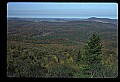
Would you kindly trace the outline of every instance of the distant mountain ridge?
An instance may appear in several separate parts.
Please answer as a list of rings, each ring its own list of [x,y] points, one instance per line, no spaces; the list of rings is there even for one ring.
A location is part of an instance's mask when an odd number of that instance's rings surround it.
[[[92,18],[84,19],[84,21],[92,21],[105,23],[109,23],[118,24],[117,22],[119,21],[116,19],[103,18],[102,18],[90,17]]]
[[[17,20],[15,21],[20,20],[30,21],[37,22],[42,21],[55,22],[61,22],[74,21],[90,21],[97,22],[108,23],[117,24],[118,26],[118,19],[114,19],[104,18],[99,18],[93,17],[85,19],[77,18],[20,18],[8,17],[8,20]]]

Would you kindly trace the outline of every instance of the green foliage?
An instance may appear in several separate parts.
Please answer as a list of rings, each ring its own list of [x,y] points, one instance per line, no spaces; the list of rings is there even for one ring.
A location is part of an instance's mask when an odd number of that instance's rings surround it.
[[[80,51],[80,49],[77,55],[76,62],[80,62],[82,59],[82,55]]]
[[[71,63],[69,64],[73,63],[73,58],[71,57],[65,61],[67,61],[67,63]]]
[[[50,77],[61,78],[69,78],[73,77],[73,74],[75,70],[72,68],[66,65],[61,65],[57,66],[53,68],[49,69],[49,73],[51,74]]]
[[[10,20],[12,21],[8,21],[8,26],[7,47],[7,76],[10,77],[41,77],[46,78],[48,77],[53,78],[51,77],[58,78],[104,78],[111,77],[113,78],[118,76],[118,56],[116,51],[117,45],[117,36],[116,25],[107,23],[85,21],[83,21],[61,22],[62,23],[56,22],[50,22],[44,21],[37,22],[18,20]],[[92,34],[94,32],[99,32],[100,36],[96,34],[93,34],[90,38],[90,39],[86,45],[84,50],[83,46],[88,38],[88,36]],[[101,35],[102,39],[99,39]],[[103,48],[101,44],[103,44]]]
[[[94,34],[90,37],[90,41],[86,44],[88,45],[85,45],[85,54],[86,62],[91,65],[95,64],[99,64],[101,61],[101,59],[102,55],[101,57],[102,53],[101,51],[102,45],[100,43],[101,40],[99,36],[100,35]]]

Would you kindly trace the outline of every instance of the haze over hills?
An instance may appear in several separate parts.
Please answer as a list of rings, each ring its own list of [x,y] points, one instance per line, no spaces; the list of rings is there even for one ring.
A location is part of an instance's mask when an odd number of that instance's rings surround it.
[[[97,22],[110,23],[117,24],[118,20],[116,19],[103,18],[102,18],[90,17],[92,18],[84,19],[86,21],[93,21]]]
[[[96,22],[109,23],[118,24],[118,19],[114,19],[104,18],[99,18],[93,17],[85,19],[81,18],[83,19],[79,18],[20,18],[8,17],[8,20],[21,20],[32,21],[37,22],[42,21],[55,22],[62,22],[75,21],[92,21]]]

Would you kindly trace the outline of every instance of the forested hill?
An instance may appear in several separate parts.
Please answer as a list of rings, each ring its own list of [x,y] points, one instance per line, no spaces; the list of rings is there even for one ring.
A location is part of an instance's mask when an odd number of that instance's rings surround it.
[[[109,23],[118,24],[118,20],[116,19],[103,18],[102,18],[90,17],[92,18],[84,19],[86,21],[93,21],[105,23]]]
[[[62,19],[54,18],[22,18],[8,18],[7,25],[7,76],[10,77],[50,77],[71,78],[77,78],[106,77],[116,77],[117,75],[117,70],[118,72],[117,65],[118,55],[116,50],[118,49],[118,44],[117,25],[118,24],[109,22],[94,21],[92,20],[97,18],[95,18],[83,20],[84,19],[70,19],[66,18]],[[97,63],[94,68],[92,62],[96,62]],[[97,66],[99,67],[98,65],[101,65],[100,70],[96,67]],[[101,53],[102,57],[98,57]],[[98,35],[93,35],[93,33],[95,33]],[[93,61],[95,57],[96,61]],[[91,63],[88,61],[90,59]],[[92,36],[91,38],[89,37]],[[85,45],[88,44],[87,46]],[[92,46],[97,46],[95,47]]]
[[[13,41],[14,39],[17,40],[19,39],[17,37],[24,38],[26,37],[30,39],[30,40],[27,40],[29,42],[31,40],[36,40],[34,39],[39,40],[38,43],[45,43],[43,42],[50,43],[59,43],[68,45],[84,43],[87,40],[88,36],[89,35],[90,35],[94,32],[99,33],[101,36],[103,41],[103,43],[105,39],[108,43],[110,40],[110,43],[115,44],[114,41],[115,38],[117,38],[117,25],[112,23],[106,23],[90,21],[74,21],[60,22],[55,22],[45,21],[33,22],[36,20],[41,19],[37,18],[38,19],[33,18],[34,21],[31,21],[32,18],[30,18],[30,20],[23,18],[25,19],[19,18],[12,18],[8,19],[8,36],[16,37],[16,38],[12,38]],[[9,37],[7,38],[11,38],[12,37]],[[26,39],[24,40],[26,41]],[[49,38],[50,37],[52,38]]]
[[[17,20],[15,21],[20,20],[33,21],[35,22],[42,21],[57,22],[61,22],[74,21],[92,21],[105,23],[109,23],[118,24],[118,19],[114,19],[104,18],[99,18],[93,17],[84,19],[78,18],[20,18],[8,17],[8,20]]]

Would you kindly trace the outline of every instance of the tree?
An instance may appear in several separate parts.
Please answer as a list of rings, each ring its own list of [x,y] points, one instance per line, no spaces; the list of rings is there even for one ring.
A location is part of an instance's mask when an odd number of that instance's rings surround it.
[[[77,55],[76,62],[80,62],[81,58],[81,54],[80,49]]]
[[[89,65],[90,69],[89,69],[91,72],[91,77],[97,77],[95,76],[99,77],[103,77],[101,73],[100,72],[102,66],[101,63],[102,58],[102,54],[101,50],[102,46],[100,42],[101,41],[100,36],[94,33],[89,39],[89,41],[88,41],[86,46],[85,44],[85,62]],[[101,76],[98,76],[99,75]]]
[[[95,65],[100,63],[101,59],[101,54],[102,54],[101,50],[102,46],[100,43],[101,40],[99,35],[98,35],[94,33],[90,38],[90,41],[87,42],[87,45],[85,45],[85,58],[88,64],[92,65],[95,64]]]

